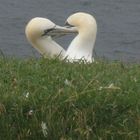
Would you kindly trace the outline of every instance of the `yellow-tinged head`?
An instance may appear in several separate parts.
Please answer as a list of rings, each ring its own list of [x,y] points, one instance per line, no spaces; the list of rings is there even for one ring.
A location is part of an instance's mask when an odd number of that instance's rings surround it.
[[[70,16],[68,18],[66,22],[71,26],[77,27],[79,32],[84,33],[89,32],[91,31],[92,33],[94,29],[95,34],[97,30],[97,26],[95,18],[91,15],[87,13],[82,12],[78,12],[78,13],[73,14]]]
[[[48,29],[52,29],[55,25],[54,23],[47,19],[45,18],[37,17],[32,19],[28,22],[28,23],[25,29],[25,33],[28,40],[31,42],[35,41],[37,39],[41,38],[44,33],[44,31],[46,31]]]

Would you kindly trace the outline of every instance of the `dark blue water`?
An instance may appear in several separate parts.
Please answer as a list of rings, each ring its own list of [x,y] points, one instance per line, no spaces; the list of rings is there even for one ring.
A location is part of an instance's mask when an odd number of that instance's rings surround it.
[[[24,58],[32,56],[38,56],[38,53],[28,43],[26,39],[24,34],[24,30],[25,26],[30,19],[37,16],[46,17],[50,19],[57,24],[63,25],[68,16],[73,13],[79,11],[87,12],[95,16],[98,24],[98,30],[97,39],[95,47],[95,50],[97,57],[104,57],[111,60],[118,60],[134,62],[140,62],[140,0],[68,0],[70,1],[64,0],[5,0],[1,0],[0,9],[0,50],[7,56],[15,56],[20,58]],[[58,41],[66,48],[70,42],[72,38],[68,36]]]

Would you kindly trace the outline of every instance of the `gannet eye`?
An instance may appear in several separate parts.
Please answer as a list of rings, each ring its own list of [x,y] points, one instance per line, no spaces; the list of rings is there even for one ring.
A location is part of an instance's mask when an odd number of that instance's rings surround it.
[[[74,26],[68,23],[68,20],[67,22],[66,20],[65,25],[67,28],[74,27]]]

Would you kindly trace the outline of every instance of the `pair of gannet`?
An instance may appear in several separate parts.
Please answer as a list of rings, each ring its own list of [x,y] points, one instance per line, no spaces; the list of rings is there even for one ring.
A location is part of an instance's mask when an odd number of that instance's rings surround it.
[[[94,60],[92,55],[95,42],[96,38],[97,28],[96,19],[91,15],[83,12],[80,12],[70,15],[66,21],[66,26],[62,27],[55,24],[51,21],[49,19],[38,17],[31,19],[27,25],[25,31],[26,36],[31,45],[37,49],[43,56],[48,57],[60,56],[61,59],[66,59],[70,61],[71,62],[75,61],[84,60],[88,62],[93,62]],[[70,33],[78,33],[77,35],[72,41],[69,46],[67,50],[66,50],[53,40],[56,36],[62,36]]]

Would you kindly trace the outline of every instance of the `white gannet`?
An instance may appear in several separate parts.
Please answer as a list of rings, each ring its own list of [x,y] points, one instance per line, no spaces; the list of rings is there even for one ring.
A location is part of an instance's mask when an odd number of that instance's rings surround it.
[[[65,60],[65,58],[71,62],[81,60],[81,59],[86,61],[87,62],[93,62],[94,60],[92,56],[94,46],[96,38],[97,28],[96,19],[91,15],[83,12],[80,12],[70,15],[66,21],[66,26],[64,27],[59,26],[54,24],[54,23],[47,19],[43,18],[35,18],[33,19],[27,24],[25,32],[28,40],[39,52],[45,56],[53,57],[55,55],[59,56],[57,55],[61,54],[61,55]],[[73,39],[68,48],[67,51],[66,51],[51,38],[54,36],[64,35],[68,33],[72,33],[74,32],[78,32],[78,35]]]
[[[68,60],[72,61],[76,61],[80,59],[84,60],[88,62],[93,62],[94,60],[93,55],[92,57],[94,45],[95,43],[97,30],[97,26],[95,18],[91,15],[86,13],[80,12],[79,12],[72,15],[67,19],[66,24],[71,27],[76,27],[78,31],[78,35],[73,39],[66,52],[65,57],[67,57]]]
[[[51,21],[49,19],[38,17],[31,19],[28,23],[25,29],[25,33],[28,40],[33,47],[40,53],[45,57],[49,57],[51,58],[55,56],[65,57],[65,50],[57,43],[52,39],[52,37],[59,36],[69,33],[76,32],[76,30],[72,30],[71,28],[62,27],[55,24]],[[47,34],[49,33],[50,35]]]

